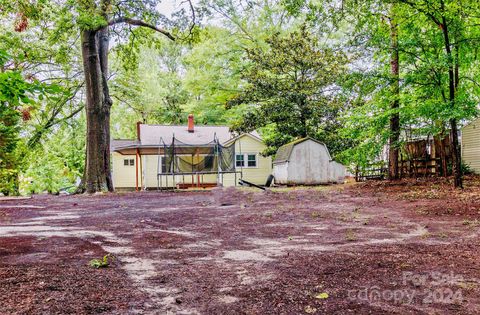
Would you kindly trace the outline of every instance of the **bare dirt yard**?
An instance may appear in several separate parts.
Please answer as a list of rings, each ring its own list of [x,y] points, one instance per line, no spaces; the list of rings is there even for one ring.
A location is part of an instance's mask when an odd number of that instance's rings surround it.
[[[0,201],[0,314],[343,314],[480,314],[480,178],[469,178],[464,191],[453,191],[447,181],[414,180],[397,183],[377,182],[326,187],[280,189],[266,192],[242,189],[218,189],[202,192],[163,192],[121,193],[90,196],[35,196],[31,199]],[[102,257],[109,253],[116,257],[108,268],[95,269],[88,264],[91,259]]]

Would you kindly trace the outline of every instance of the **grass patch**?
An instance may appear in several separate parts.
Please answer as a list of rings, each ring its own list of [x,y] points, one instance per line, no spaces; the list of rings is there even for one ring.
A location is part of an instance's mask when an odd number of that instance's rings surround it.
[[[477,219],[472,220],[466,219],[461,223],[464,225],[470,227],[475,227],[480,226],[480,221]]]
[[[96,269],[109,267],[110,263],[113,262],[114,258],[115,257],[111,254],[104,255],[102,259],[94,259],[90,260],[89,265],[92,267],[96,268]]]
[[[345,235],[345,239],[350,242],[352,242],[357,240],[357,237],[354,231],[350,229],[346,231]]]

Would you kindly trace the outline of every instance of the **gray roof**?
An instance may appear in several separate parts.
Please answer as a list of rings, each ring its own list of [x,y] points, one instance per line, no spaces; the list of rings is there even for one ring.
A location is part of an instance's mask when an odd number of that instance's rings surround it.
[[[154,125],[140,124],[140,133],[141,145],[158,145],[164,143],[160,143],[160,137],[166,145],[171,144],[174,135],[176,140],[192,145],[198,144],[206,144],[212,142],[217,137],[220,143],[224,143],[234,136],[230,132],[229,127],[225,126],[201,126],[195,125],[193,133],[188,132],[187,125]]]
[[[212,143],[216,137],[221,144],[225,144],[243,135],[243,134],[237,136],[229,131],[229,127],[225,126],[195,126],[193,133],[188,132],[187,126],[183,125],[154,125],[140,124],[140,140],[124,139],[115,139],[111,141],[111,151],[118,151],[121,149],[148,148],[154,148],[165,144],[170,145],[174,136],[177,144],[180,142],[190,145],[202,145]],[[255,130],[249,134],[261,140],[260,136]]]
[[[310,140],[325,146],[326,148],[325,144],[317,140],[310,137],[306,137],[304,138],[298,139],[284,145],[279,148],[276,153],[275,158],[273,162],[274,164],[288,162],[289,160],[294,147],[298,144],[299,144],[308,140]]]
[[[123,147],[139,145],[139,141],[138,140],[126,139],[113,139],[110,143],[110,147],[111,151],[115,151],[115,149]]]

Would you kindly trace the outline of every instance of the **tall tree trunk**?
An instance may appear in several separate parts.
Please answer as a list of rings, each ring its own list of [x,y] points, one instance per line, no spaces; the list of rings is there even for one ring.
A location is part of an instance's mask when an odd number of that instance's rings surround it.
[[[102,88],[104,97],[103,102],[104,100],[103,106],[105,114],[105,121],[104,125],[106,138],[106,149],[104,152],[104,166],[108,173],[106,178],[107,182],[107,187],[109,191],[114,191],[113,183],[110,170],[110,112],[112,104],[112,100],[109,93],[108,82],[108,60],[109,38],[109,31],[108,27],[105,27],[97,32],[98,40],[99,51],[100,61],[100,65],[102,73]]]
[[[458,138],[458,133],[457,120],[453,118],[454,119],[450,119],[450,140],[452,151],[452,168],[454,179],[454,186],[457,188],[463,188],[462,172],[461,167],[461,155],[459,143]]]
[[[450,126],[450,142],[452,154],[452,170],[454,178],[454,184],[455,188],[463,188],[461,168],[461,160],[459,143],[458,138],[458,130],[456,117],[449,120]],[[442,24],[440,25],[443,32],[444,38],[445,49],[447,56],[449,64],[449,68],[448,72],[449,76],[449,97],[450,105],[453,109],[455,107],[455,103],[456,85],[455,78],[457,77],[458,82],[458,69],[454,65],[454,59],[452,53],[451,45],[449,35],[448,26],[445,18],[443,15],[442,20]],[[442,8],[443,10],[443,1],[441,1]]]
[[[443,132],[439,135],[440,147],[440,153],[442,169],[442,174],[444,177],[448,177],[449,174],[448,173],[447,160],[445,140],[446,136],[444,136],[444,131],[441,131]]]
[[[391,87],[393,100],[392,99],[391,107],[392,113],[390,119],[389,157],[389,179],[399,179],[399,149],[400,127],[400,118],[398,110],[400,106],[399,99],[400,90],[399,65],[398,36],[398,27],[395,10],[395,4],[393,4],[390,11],[390,26],[391,48],[391,58],[390,62],[391,66],[391,77],[393,82]]]
[[[113,189],[110,168],[110,113],[111,101],[108,93],[107,78],[106,70],[108,66],[107,54],[108,46],[108,28],[100,30],[85,30],[81,31],[82,55],[85,77],[86,99],[87,132],[86,137],[86,163],[83,180],[80,190],[85,191],[90,193],[102,191],[112,191]]]

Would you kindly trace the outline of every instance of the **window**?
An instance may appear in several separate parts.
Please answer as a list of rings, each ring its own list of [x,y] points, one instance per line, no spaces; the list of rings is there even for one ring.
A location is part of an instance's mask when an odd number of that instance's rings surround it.
[[[165,157],[161,157],[161,173],[167,173],[166,160],[166,158]]]
[[[248,167],[256,167],[257,165],[256,154],[248,154],[248,156],[247,163]]]
[[[124,166],[134,166],[135,164],[135,160],[133,159],[124,159]]]
[[[239,167],[243,167],[245,166],[244,155],[242,154],[237,154],[236,157],[236,166]]]
[[[237,154],[236,157],[236,167],[241,167],[256,168],[257,166],[257,154],[253,154],[249,153],[251,154]],[[246,164],[245,162],[246,160]]]

